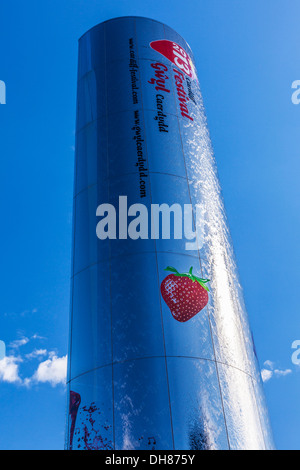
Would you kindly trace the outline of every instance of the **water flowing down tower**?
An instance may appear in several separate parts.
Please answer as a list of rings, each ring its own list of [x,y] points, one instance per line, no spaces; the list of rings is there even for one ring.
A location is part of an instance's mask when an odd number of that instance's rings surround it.
[[[192,51],[188,45],[176,32],[160,22],[138,17],[124,17],[101,23],[82,36],[79,45],[72,283],[68,377],[69,399],[66,441],[67,449],[164,449],[272,449],[273,445],[258,365],[229,234]]]

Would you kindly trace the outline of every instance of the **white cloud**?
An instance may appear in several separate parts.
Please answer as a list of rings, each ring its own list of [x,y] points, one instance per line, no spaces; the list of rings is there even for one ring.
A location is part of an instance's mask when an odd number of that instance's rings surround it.
[[[31,379],[29,378],[25,378],[23,382],[23,384],[25,387],[29,387],[31,384]]]
[[[19,340],[16,340],[10,343],[9,346],[12,349],[17,349],[21,347],[22,346],[26,345],[29,341],[29,339],[25,337],[24,337]]]
[[[274,369],[275,365],[272,361],[268,360],[264,362],[264,366],[267,367],[272,370]]]
[[[37,308],[32,308],[34,309],[28,309],[24,310],[21,312],[4,312],[3,316],[8,317],[16,318],[20,316],[23,317],[29,314],[34,314],[38,312]]]
[[[20,313],[20,316],[24,317],[25,316],[29,314],[33,314],[37,313],[37,309],[35,308],[31,310],[25,310]]]
[[[265,382],[269,381],[272,377],[273,376],[273,372],[269,370],[265,369],[262,369],[261,374],[263,382]]]
[[[44,383],[49,383],[53,386],[60,384],[66,384],[67,364],[67,355],[60,358],[53,352],[49,354],[49,358],[45,361],[40,363],[37,370],[32,378],[33,381]]]
[[[286,376],[292,373],[292,370],[288,369],[284,370],[280,370],[276,369],[274,371],[274,375],[279,377]]]
[[[271,378],[275,377],[279,378],[280,377],[284,377],[292,373],[292,370],[290,369],[283,370],[275,368],[275,364],[271,361],[267,360],[266,362],[265,360],[264,366],[267,368],[262,369],[261,373],[262,379],[264,383],[268,382]]]
[[[46,340],[46,338],[38,335],[39,334],[35,334],[30,338],[33,339]]]
[[[36,358],[47,355],[47,350],[45,349],[36,349],[32,351],[32,352],[25,355],[26,359],[30,360]]]
[[[20,348],[26,345],[32,340],[45,339],[37,335],[35,335],[28,338],[23,336],[19,339],[12,341],[9,345],[9,347],[12,351],[11,355],[0,358],[0,381],[9,383],[22,385],[28,387],[34,383],[48,383],[53,386],[66,383],[67,367],[67,356],[59,357],[56,351],[47,351],[47,349],[37,348],[28,353],[23,355],[17,354]],[[26,362],[34,359],[38,359],[39,364],[33,375],[25,378],[21,378],[20,373],[20,363],[24,363],[26,366]],[[43,360],[47,356],[48,354],[48,360]]]
[[[22,381],[20,377],[19,376],[19,363],[22,362],[21,358],[16,357],[12,356],[7,356],[0,360],[0,381],[11,383],[21,383]]]

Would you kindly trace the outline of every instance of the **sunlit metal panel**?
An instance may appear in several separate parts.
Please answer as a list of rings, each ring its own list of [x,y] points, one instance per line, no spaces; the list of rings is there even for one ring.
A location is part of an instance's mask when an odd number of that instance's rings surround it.
[[[107,21],[91,29],[79,41],[73,255],[68,377],[69,397],[66,443],[67,449],[160,449],[169,450],[192,449],[272,449],[273,444],[257,361],[240,286],[194,61],[190,47],[177,33],[162,23],[144,18],[126,17]],[[106,215],[103,203],[115,209],[115,227],[104,240],[96,234],[97,223]],[[162,214],[155,219],[153,208],[163,204],[170,209],[170,232],[164,232]],[[137,217],[145,213],[149,215],[137,224]]]

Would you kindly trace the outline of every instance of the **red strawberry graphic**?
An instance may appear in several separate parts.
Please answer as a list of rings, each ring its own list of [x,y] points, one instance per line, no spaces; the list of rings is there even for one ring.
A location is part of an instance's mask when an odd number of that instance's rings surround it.
[[[171,273],[161,282],[161,293],[164,300],[170,309],[173,316],[178,322],[186,322],[202,310],[208,304],[208,292],[209,290],[206,284],[210,280],[206,279],[202,279],[193,275],[192,272],[193,268],[191,267],[188,273],[181,274],[174,267],[168,267],[164,270],[173,272]]]

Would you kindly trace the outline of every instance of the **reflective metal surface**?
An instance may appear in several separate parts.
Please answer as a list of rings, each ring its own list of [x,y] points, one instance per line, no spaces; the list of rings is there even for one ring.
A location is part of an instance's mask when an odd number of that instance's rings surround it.
[[[194,69],[192,52],[184,40],[175,32],[161,23],[144,18],[128,17],[108,21],[91,29],[79,41],[76,153],[74,200],[74,231],[68,379],[69,397],[66,442],[67,449],[177,449],[272,449],[273,443],[260,376],[227,224],[197,76]],[[197,241],[192,249],[187,250],[186,239],[154,237],[100,239],[96,236],[97,206],[110,203],[123,214],[125,209],[119,207],[119,196],[127,196],[127,206],[142,203],[150,213],[152,204],[168,204],[193,205],[192,226],[197,225]],[[167,274],[165,268],[172,266],[180,273],[188,273],[191,267],[198,278],[210,279],[208,305],[187,321],[175,320],[160,292]],[[194,301],[191,293],[186,302]]]

